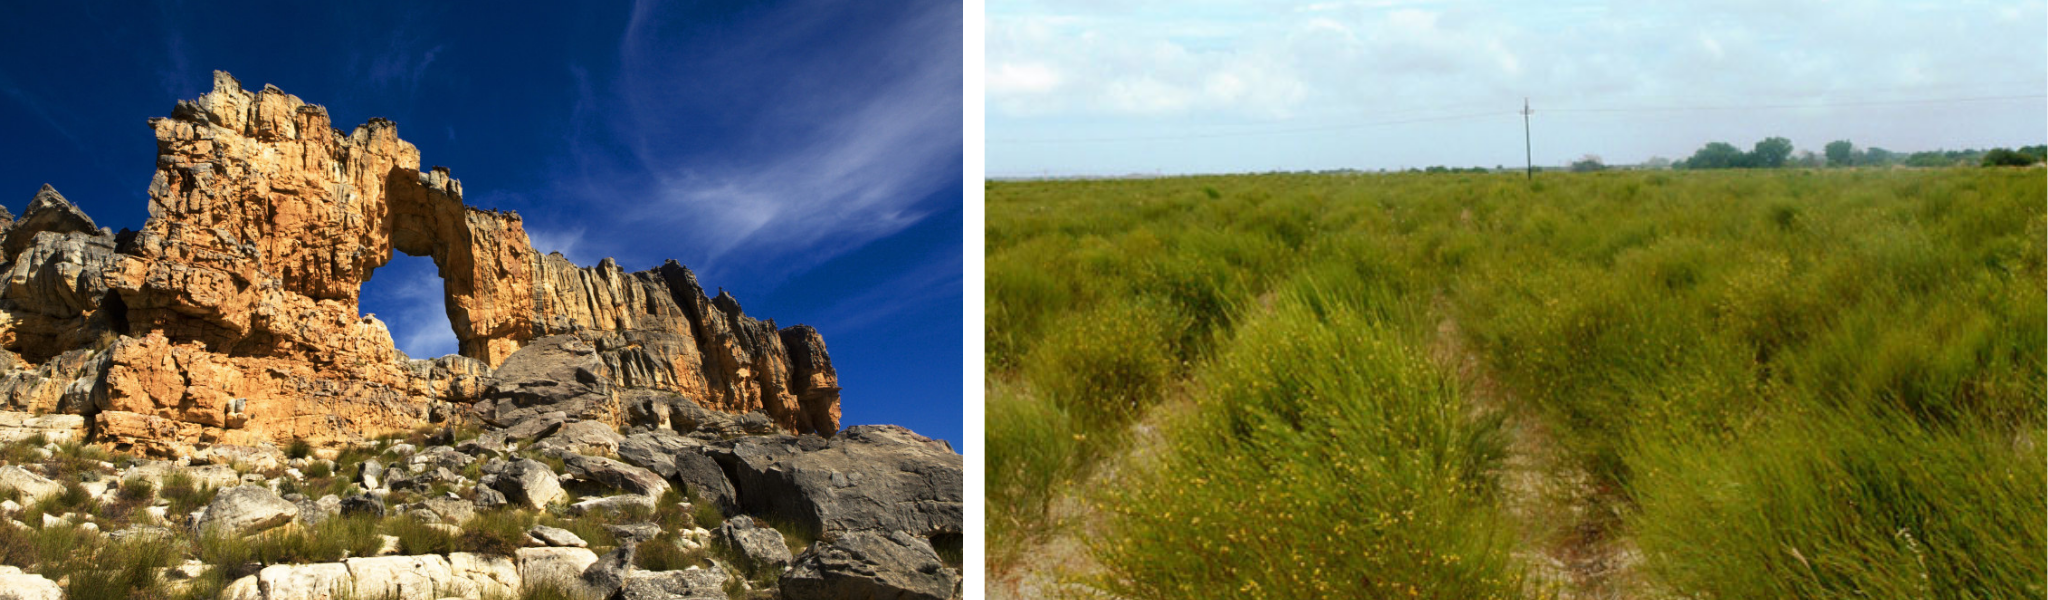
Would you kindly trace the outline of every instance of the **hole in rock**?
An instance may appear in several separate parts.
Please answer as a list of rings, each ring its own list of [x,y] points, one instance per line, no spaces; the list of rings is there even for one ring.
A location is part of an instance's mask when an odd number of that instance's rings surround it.
[[[413,358],[432,358],[458,353],[459,345],[448,317],[444,290],[445,286],[432,259],[407,255],[395,250],[389,263],[374,270],[360,288],[359,312],[364,315],[373,314],[386,324],[398,349]]]

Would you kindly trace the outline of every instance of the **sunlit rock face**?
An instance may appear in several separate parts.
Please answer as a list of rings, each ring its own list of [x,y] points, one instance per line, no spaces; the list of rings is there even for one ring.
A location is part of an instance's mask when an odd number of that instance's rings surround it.
[[[326,110],[270,86],[251,92],[226,73],[216,72],[214,90],[150,121],[158,146],[157,170],[148,190],[150,220],[137,232],[103,230],[51,188],[39,191],[19,219],[0,217],[0,348],[0,409],[85,415],[94,439],[121,447],[176,454],[203,445],[306,439],[320,445],[406,430],[464,413],[494,385],[494,370],[533,339],[568,334],[592,347],[609,395],[590,416],[625,420],[616,395],[634,389],[672,391],[715,411],[760,412],[787,432],[832,434],[839,428],[839,387],[821,336],[808,326],[783,327],[747,316],[729,293],[708,294],[691,271],[673,262],[643,272],[627,273],[609,259],[588,268],[533,250],[519,214],[470,207],[446,168],[421,169],[420,153],[387,120],[375,119],[346,133],[333,129]],[[415,361],[398,352],[384,323],[359,312],[361,285],[395,253],[431,257],[445,285],[445,304],[461,355]]]

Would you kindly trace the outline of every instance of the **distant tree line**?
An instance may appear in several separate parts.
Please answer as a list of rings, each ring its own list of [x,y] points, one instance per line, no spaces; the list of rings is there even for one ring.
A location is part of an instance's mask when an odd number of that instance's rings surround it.
[[[1998,148],[1987,150],[1946,150],[1900,153],[1877,147],[1857,148],[1848,139],[1827,143],[1824,149],[1825,167],[1882,167],[1900,165],[1913,167],[1986,166],[2023,166],[2048,161],[2048,145],[2028,146],[2016,149]],[[1673,163],[1672,167],[1687,169],[1773,168],[1789,167],[1821,167],[1823,158],[1804,151],[1795,157],[1793,144],[1784,137],[1769,137],[1758,142],[1746,152],[1726,142],[1712,142],[1699,149],[1691,157]]]

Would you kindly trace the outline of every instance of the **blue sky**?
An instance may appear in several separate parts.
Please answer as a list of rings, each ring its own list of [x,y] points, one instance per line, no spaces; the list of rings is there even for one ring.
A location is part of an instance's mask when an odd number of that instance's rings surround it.
[[[987,171],[991,176],[1102,175],[1352,168],[1519,165],[1524,159],[1521,99],[1531,99],[1534,161],[1558,166],[1592,153],[1614,163],[1685,157],[1710,140],[1746,147],[1767,136],[1788,136],[1799,149],[1815,150],[1838,138],[1900,151],[2040,144],[2048,134],[2048,0],[1759,0],[1592,2],[1585,1],[1339,0],[1301,2],[1188,0],[989,0],[986,17]]]
[[[344,131],[373,117],[391,118],[428,164],[450,166],[473,206],[520,211],[535,245],[588,266],[609,255],[630,271],[650,268],[671,257],[694,269],[707,287],[731,290],[751,316],[815,325],[824,335],[844,386],[845,423],[897,423],[960,446],[962,427],[961,7],[956,3],[921,1],[884,3],[718,2],[581,3],[573,9],[520,2],[452,6],[410,2],[296,3],[39,3],[13,9],[0,30],[0,203],[18,213],[42,183],[51,183],[104,226],[141,228],[156,148],[146,120],[210,89],[212,69],[228,70],[251,89],[269,83],[328,109]],[[455,351],[430,260],[400,256],[365,285],[364,308],[389,323],[400,348],[417,357]]]

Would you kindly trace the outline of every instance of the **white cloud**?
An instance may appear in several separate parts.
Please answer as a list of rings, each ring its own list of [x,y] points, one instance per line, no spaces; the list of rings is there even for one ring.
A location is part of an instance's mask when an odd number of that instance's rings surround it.
[[[1060,72],[1047,64],[1034,62],[1000,64],[989,70],[986,85],[992,94],[1006,95],[1015,94],[1041,94],[1053,91],[1061,84]]]
[[[2041,94],[2048,86],[2048,62],[2038,48],[2048,33],[2048,3],[1730,0],[1710,3],[1484,2],[1473,0],[1336,0],[1307,5],[1193,0],[1175,5],[1128,3],[1104,9],[1065,3],[1018,0],[989,15],[987,65],[1034,65],[1061,75],[1057,88],[1028,94],[991,86],[988,97],[991,173],[1072,172],[1057,166],[1112,154],[1148,156],[1145,171],[1178,170],[1158,163],[1214,164],[1218,155],[1240,154],[1239,168],[1273,168],[1271,148],[1256,144],[1171,148],[1124,145],[1098,153],[1076,146],[1002,147],[1006,140],[1157,138],[1190,131],[1255,128],[1303,130],[1397,116],[1426,117],[1496,110],[1511,114],[1525,95],[1544,108],[1831,103],[1908,98]],[[1773,127],[1808,139],[1902,137],[1935,146],[1956,137],[1951,119],[1874,120],[1872,112],[1822,107],[1807,111],[1689,115],[1681,121],[1634,116],[1631,126],[1601,131],[1576,124],[1548,139],[1574,147],[1566,155],[1600,152],[1621,161],[1639,158],[1611,147],[1624,132],[1631,147],[1659,147],[1665,155],[1699,146],[1699,131],[1719,129],[1736,138]],[[2012,103],[1971,132],[2028,131],[2041,120],[2037,104]],[[1350,139],[1326,135],[1352,167],[1360,156],[1379,156],[1383,167],[1414,160],[1392,151],[1358,150]],[[1491,164],[1502,158],[1480,152],[1471,158]],[[1033,156],[1029,164],[1004,164],[1020,156]],[[1939,106],[1956,115],[1974,111]]]
[[[927,215],[918,206],[961,174],[960,7],[942,2],[929,3],[889,22],[887,29],[838,51],[821,53],[808,48],[833,37],[846,15],[799,7],[765,9],[761,21],[775,23],[775,32],[746,38],[726,56],[691,46],[683,56],[662,28],[679,26],[653,2],[638,4],[621,45],[621,78],[610,90],[582,85],[570,137],[571,155],[597,157],[575,165],[583,173],[566,181],[563,191],[610,210],[631,227],[661,235],[657,250],[646,244],[628,250],[619,239],[585,239],[585,252],[659,251],[657,256],[626,257],[627,261],[675,257],[712,280],[733,267],[784,275],[903,229]],[[678,118],[678,102],[719,107],[731,115],[719,127],[744,129],[745,135],[726,134],[713,149],[686,139],[708,115]],[[1024,87],[1047,85],[1058,76],[1023,65],[1016,71]],[[702,98],[725,89],[747,98],[743,111]],[[730,70],[710,84],[697,81]],[[630,157],[619,157],[619,147],[630,148]]]

